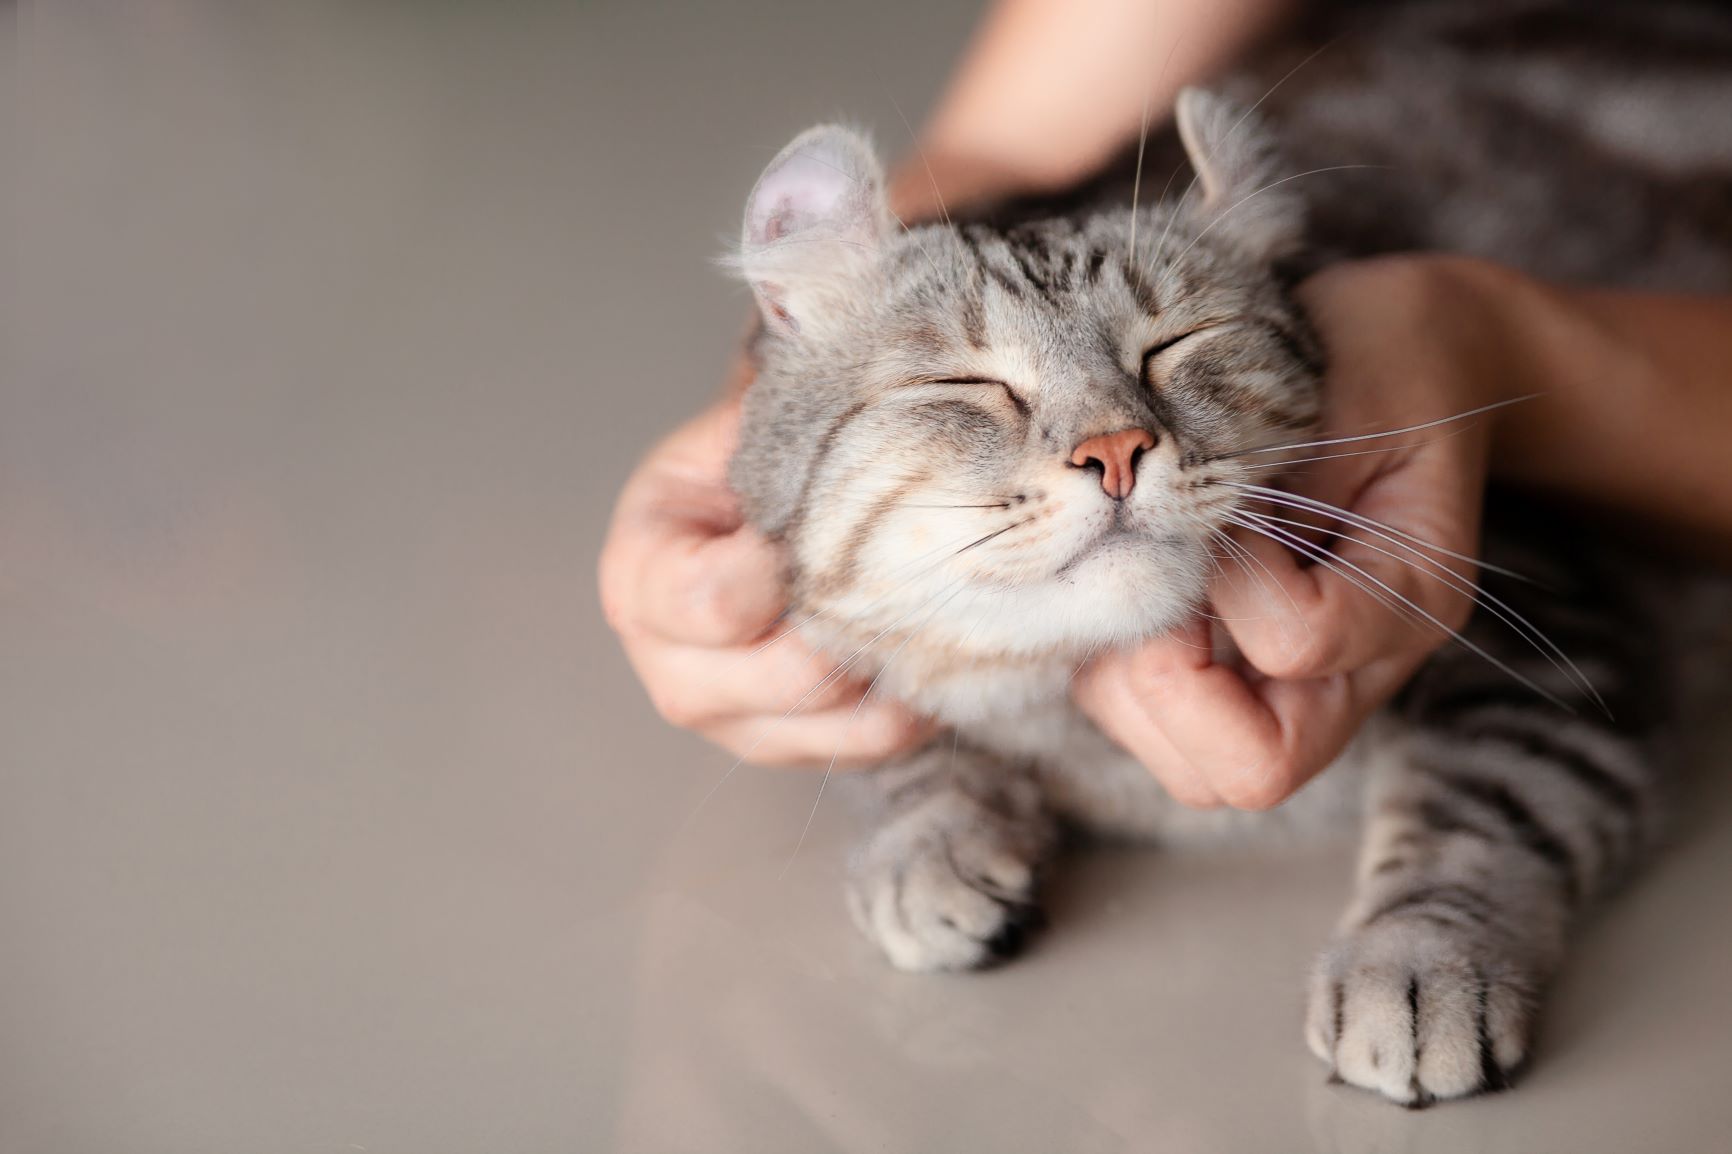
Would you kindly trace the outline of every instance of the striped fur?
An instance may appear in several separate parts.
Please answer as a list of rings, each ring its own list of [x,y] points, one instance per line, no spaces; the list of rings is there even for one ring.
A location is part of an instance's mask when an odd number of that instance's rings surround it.
[[[1485,579],[1502,612],[1475,617],[1466,647],[1442,650],[1328,773],[1272,814],[1184,810],[1069,705],[1068,681],[1093,652],[1161,633],[1195,609],[1242,479],[1256,480],[1235,453],[1303,439],[1318,419],[1322,367],[1313,337],[1287,292],[1293,273],[1337,256],[1424,245],[1485,254],[1546,274],[1725,291],[1732,286],[1732,229],[1715,213],[1732,204],[1732,143],[1706,158],[1669,123],[1668,103],[1699,99],[1709,76],[1704,55],[1732,64],[1732,29],[1662,12],[1642,25],[1641,52],[1605,62],[1635,35],[1605,11],[1569,27],[1539,18],[1545,4],[1420,7],[1336,47],[1267,102],[1272,126],[1231,98],[1188,93],[1178,111],[1181,132],[1150,154],[1186,147],[1198,188],[1132,213],[1107,178],[1059,204],[1008,206],[994,220],[898,229],[882,204],[882,174],[868,144],[842,129],[814,129],[773,161],[751,200],[738,265],[765,310],[733,480],[751,520],[788,547],[796,621],[859,675],[952,727],[929,748],[853,782],[877,816],[850,872],[849,911],[896,965],[913,970],[975,967],[1011,953],[1034,918],[1035,885],[1061,822],[1180,844],[1239,832],[1261,837],[1364,820],[1357,891],[1314,975],[1305,1036],[1336,1076],[1413,1106],[1502,1086],[1527,1056],[1541,991],[1562,961],[1574,917],[1640,863],[1664,830],[1667,740],[1676,727],[1682,645],[1701,646],[1679,571],[1653,573],[1588,526],[1504,492],[1488,499],[1487,558],[1539,580]],[[1082,439],[1130,426],[1154,433],[1130,498],[1116,505],[1069,455]],[[1577,117],[1557,99],[1612,74],[1642,97]],[[1592,678],[1596,698],[1510,622],[1530,619]],[[1223,88],[1255,98],[1291,60],[1286,51]],[[1352,162],[1393,165],[1397,177],[1345,171],[1308,185],[1293,173]],[[1629,119],[1657,118],[1645,139]]]

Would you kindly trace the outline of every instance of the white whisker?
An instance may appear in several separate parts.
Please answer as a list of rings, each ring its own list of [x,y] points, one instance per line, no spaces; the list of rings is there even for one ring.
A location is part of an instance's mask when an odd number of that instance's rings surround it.
[[[814,621],[834,614],[837,610],[833,607],[815,611],[757,646],[700,683],[700,687],[707,687],[721,680],[746,662]],[[951,539],[888,571],[881,579],[888,579],[969,538],[973,534],[964,534]],[[856,611],[862,613],[875,607],[943,564],[947,557],[941,559],[932,566],[897,583],[884,593],[868,602]],[[789,614],[785,611],[777,617],[784,620]]]
[[[1137,241],[1139,193],[1150,120],[1153,89],[1149,89],[1144,92],[1137,158],[1132,193],[1129,245],[1129,263],[1141,282],[1141,271],[1137,263]],[[1155,87],[1159,87],[1163,81],[1172,58],[1179,44],[1183,39],[1182,35],[1175,39],[1167,54],[1157,78]]]
[[[1414,560],[1354,535],[1264,513],[1250,514],[1261,522],[1270,522],[1321,533],[1342,540],[1353,541],[1438,581],[1499,619],[1550,662],[1556,669],[1590,696],[1599,707],[1609,713],[1609,708],[1585,674],[1560,646],[1529,620],[1505,602],[1479,585],[1413,548],[1402,546],[1430,568],[1421,568]]]
[[[1474,426],[1469,425],[1441,436],[1402,444],[1266,462],[1254,462],[1239,467],[1253,470],[1278,469],[1336,459],[1350,458],[1394,452],[1436,444],[1462,435]]]
[[[1532,579],[1518,572],[1436,544],[1364,515],[1349,511],[1320,500],[1267,487],[1238,482],[1222,482],[1228,486],[1254,494],[1251,499],[1322,514],[1353,525],[1384,539],[1419,547],[1437,554],[1468,563],[1481,569],[1535,585]]]
[[[1212,460],[1222,460],[1258,454],[1348,444],[1418,432],[1451,422],[1483,414],[1542,396],[1541,392],[1506,399],[1437,419],[1386,431],[1250,449],[1217,456]]]
[[[1167,266],[1169,275],[1176,270],[1180,261],[1205,237],[1230,214],[1251,200],[1283,184],[1305,177],[1338,171],[1372,169],[1385,169],[1391,166],[1374,164],[1346,164],[1321,167],[1293,174],[1270,182],[1242,197],[1213,218]]]
[[[940,212],[940,218],[947,227],[953,225],[940,191],[938,183],[920,141],[911,124],[893,95],[887,87],[886,94],[908,133],[927,176]]]
[[[849,717],[838,740],[838,747],[827,765],[811,810],[794,848],[782,869],[780,876],[785,876],[803,846],[817,812],[828,781],[832,775],[841,753],[841,747],[859,714],[875,689],[896,658],[920,631],[924,624],[911,630],[906,638],[892,651],[870,683]],[[966,588],[965,581],[934,607],[926,623],[955,596]],[[938,593],[925,604],[931,605]]]
[[[1310,63],[1336,41],[1330,40],[1321,45],[1271,85],[1260,98],[1247,109],[1222,137],[1217,147],[1231,138],[1259,107],[1295,74]],[[1192,165],[1196,170],[1174,205],[1174,210],[1170,212],[1168,222],[1156,247],[1157,253],[1163,248],[1170,234],[1171,228],[1178,215],[1177,208],[1184,203],[1200,180],[1201,165]],[[1167,183],[1168,188],[1179,170],[1175,168]],[[1204,162],[1214,159],[1215,150],[1211,150]],[[1163,201],[1166,195],[1163,189]]]
[[[1410,613],[1443,632],[1454,641],[1548,701],[1573,714],[1577,711],[1570,705],[1457,631],[1365,569],[1289,531],[1271,524],[1255,524],[1251,521],[1235,521],[1243,526],[1287,544],[1341,575],[1375,597],[1361,581],[1355,581],[1343,570],[1350,570],[1361,579],[1376,586]],[[1249,518],[1258,519],[1258,514],[1246,514]]]

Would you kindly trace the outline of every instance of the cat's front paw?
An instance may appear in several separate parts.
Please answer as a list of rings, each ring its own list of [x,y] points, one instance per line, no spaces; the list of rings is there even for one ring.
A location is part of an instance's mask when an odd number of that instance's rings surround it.
[[[1010,818],[963,796],[935,798],[877,830],[854,858],[847,884],[848,909],[857,925],[898,968],[911,972],[978,968],[1015,955],[1041,919],[1034,897],[1037,866],[1051,838],[1044,819]]]
[[[1425,919],[1392,917],[1346,934],[1324,952],[1312,978],[1306,1027],[1307,1043],[1331,1067],[1332,1076],[1412,1108],[1502,1088],[1528,1054],[1537,986],[1527,968],[1511,957],[1514,951],[1479,933]]]

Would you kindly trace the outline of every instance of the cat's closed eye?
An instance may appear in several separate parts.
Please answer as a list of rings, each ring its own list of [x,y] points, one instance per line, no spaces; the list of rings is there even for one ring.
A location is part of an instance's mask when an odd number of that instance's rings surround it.
[[[1184,342],[1192,338],[1214,330],[1221,326],[1214,324],[1205,324],[1176,334],[1149,347],[1143,354],[1141,364],[1143,376],[1146,378],[1154,360]]]
[[[907,382],[911,385],[941,385],[994,387],[1002,390],[1011,403],[1025,417],[1029,411],[1029,405],[1009,383],[993,378],[958,376],[941,378],[923,379]]]

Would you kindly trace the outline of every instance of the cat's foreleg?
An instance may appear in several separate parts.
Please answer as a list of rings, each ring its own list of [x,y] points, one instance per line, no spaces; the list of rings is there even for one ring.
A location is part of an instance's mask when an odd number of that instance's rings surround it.
[[[1500,716],[1495,710],[1445,732],[1413,732],[1373,778],[1355,895],[1313,976],[1306,1029],[1308,1044],[1339,1078],[1411,1106],[1502,1087],[1528,1054],[1541,990],[1563,959],[1567,930],[1575,913],[1629,863],[1647,839],[1649,769],[1635,748],[1589,723],[1531,709]]]
[[[873,825],[851,859],[846,887],[847,905],[857,925],[898,968],[915,972],[975,968],[1015,954],[1038,915],[1034,897],[1038,870],[1054,845],[1055,830],[1033,775],[943,736],[921,752],[860,776],[854,787],[868,793]]]

